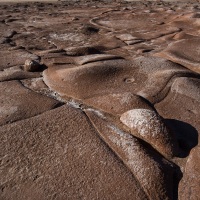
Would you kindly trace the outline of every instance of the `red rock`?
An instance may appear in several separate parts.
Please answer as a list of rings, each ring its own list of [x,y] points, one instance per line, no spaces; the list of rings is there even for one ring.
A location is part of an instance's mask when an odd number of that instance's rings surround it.
[[[153,107],[150,105],[151,104],[141,97],[133,94],[129,92],[126,93],[122,93],[114,94],[116,93],[101,96],[89,98],[90,99],[85,99],[84,102],[85,103],[89,105],[104,111],[110,113],[114,115],[120,115],[124,113],[129,110],[139,108],[152,109],[153,111]],[[104,103],[107,102],[109,103]]]
[[[0,199],[23,199],[45,199],[132,199],[136,200],[153,199],[198,199],[199,183],[198,135],[200,130],[199,116],[199,108],[200,96],[199,91],[198,48],[200,32],[198,3],[162,2],[128,2],[116,0],[86,1],[72,1],[48,3],[0,3],[0,82],[1,95],[0,108],[0,135],[1,173]],[[40,73],[24,71],[22,66],[26,60],[33,60],[47,68],[42,77]],[[178,143],[179,150],[174,150],[175,143],[172,136],[172,131]],[[135,125],[141,118],[145,118],[147,122]],[[52,109],[64,103],[68,104],[57,109]],[[141,133],[141,128],[147,130],[145,135]],[[162,58],[154,57],[159,54]],[[122,120],[125,124],[120,121],[120,115]]]
[[[76,63],[76,59],[78,59],[80,64],[85,62],[85,58],[88,64],[81,64],[83,65],[74,64],[62,65],[51,67],[44,71],[44,81],[51,89],[56,91],[63,96],[72,97],[78,99],[86,99],[99,96],[103,96],[112,93],[120,93],[129,92],[137,94],[147,99],[153,103],[163,98],[168,91],[173,80],[177,76],[182,76],[191,75],[195,76],[195,74],[179,65],[163,59],[151,57],[141,57],[131,61],[121,59],[107,60],[103,59],[110,59],[109,55],[107,56],[102,55],[98,60],[102,59],[104,61],[94,62],[97,58],[91,55],[89,56],[74,57]]]
[[[40,65],[37,61],[28,59],[28,60],[25,61],[24,68],[25,71],[34,72],[39,70],[40,66]]]
[[[1,82],[0,85],[0,91],[1,100],[0,105],[1,103],[0,112],[0,125],[5,125],[3,124],[9,123],[20,120],[32,117],[48,110],[55,108],[59,103],[58,101],[36,93],[26,88],[18,81],[7,81],[5,82]]]
[[[167,158],[171,159],[174,156],[179,154],[178,149],[178,145],[174,135],[165,124],[164,121],[155,111],[147,109],[143,109],[139,108],[141,109],[133,109],[128,111],[121,115],[120,119],[123,124],[130,128],[131,132],[134,136],[138,137],[145,141],[151,145],[159,152]]]
[[[2,71],[0,71],[0,82],[2,81],[19,80],[31,78],[36,78],[41,77],[41,73],[37,72],[36,73],[30,72],[24,72],[26,71],[22,70],[22,67],[14,66],[16,67],[13,67],[7,68]]]
[[[145,193],[149,199],[157,199],[155,200],[164,199],[172,199],[173,193],[173,186],[169,184],[172,183],[173,177],[173,166],[168,161],[148,150],[142,145],[139,140],[129,134],[122,131],[116,127],[112,124],[106,121],[101,115],[97,114],[89,109],[85,111],[91,121],[98,131],[101,136],[108,145],[126,165],[140,183]],[[149,172],[152,170],[154,173]]]
[[[39,58],[39,57],[24,50],[17,50],[13,51],[0,51],[0,61],[1,59],[0,66],[0,70],[1,70],[14,66],[19,65],[23,65],[26,60],[29,59],[38,60]]]
[[[200,38],[198,39],[187,39],[178,41],[169,45],[169,47],[163,51],[156,54],[156,56],[162,57],[170,60],[174,62],[178,63],[191,70],[195,72],[200,73],[200,69],[199,64],[200,60],[199,56],[199,52]]]
[[[183,177],[180,183],[179,194],[179,199],[182,200],[186,199],[193,200],[198,199],[199,197],[198,193],[200,188],[200,171],[199,167],[200,161],[200,157],[199,153],[200,151],[200,147],[198,146],[191,151],[187,161],[186,164]]]
[[[1,127],[0,132],[0,149],[2,161],[0,176],[2,181],[0,198],[5,199],[21,199],[21,200],[38,198],[43,200],[55,197],[58,199],[76,199],[80,198],[87,199],[99,199],[97,198],[110,199],[114,198],[117,199],[136,199],[140,200],[148,199],[137,180],[132,175],[130,171],[125,166],[113,153],[104,142],[100,139],[98,134],[86,117],[82,112],[65,105],[61,107],[34,117]]]

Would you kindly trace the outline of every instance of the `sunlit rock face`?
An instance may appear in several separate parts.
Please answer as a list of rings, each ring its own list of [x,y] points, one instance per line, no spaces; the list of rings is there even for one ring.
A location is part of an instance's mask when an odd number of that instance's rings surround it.
[[[100,135],[106,142],[113,151],[122,159],[125,164],[130,170],[139,182],[148,198],[159,199],[171,199],[173,196],[173,186],[169,184],[172,180],[173,182],[174,170],[173,165],[161,156],[157,154],[153,151],[148,151],[145,146],[141,145],[140,141],[136,138],[125,132],[124,132],[111,123],[107,122],[103,117],[96,114],[93,110],[85,110],[87,115],[96,128]],[[154,171],[154,173],[149,173],[149,171]],[[144,168],[139,166],[145,166]]]
[[[172,158],[175,154],[178,154],[177,144],[176,143],[173,135],[164,123],[163,119],[154,111],[146,109],[134,109],[126,112],[120,117],[120,120],[127,126],[131,129],[131,133],[136,136],[144,140],[149,143],[162,154],[168,158]]]
[[[1,165],[0,178],[1,182],[0,199],[20,200],[79,199],[175,200],[198,199],[199,195],[199,172],[200,166],[198,137],[200,129],[200,77],[199,73],[200,7],[198,3],[118,1],[87,1],[81,0],[77,1],[18,3],[0,3],[0,143]]]
[[[167,93],[173,79],[179,76],[195,76],[195,74],[181,66],[161,58],[147,57],[140,57],[132,61],[121,59],[115,59],[115,56],[107,55],[101,55],[87,56],[76,57],[72,59],[73,64],[68,64],[54,67],[50,67],[44,71],[44,81],[50,88],[56,91],[63,96],[68,96],[79,99],[88,99],[96,96],[100,96],[112,93],[122,93],[127,92],[140,95],[153,103],[163,98]],[[84,64],[86,59],[88,63]],[[76,63],[78,59],[79,63]]]

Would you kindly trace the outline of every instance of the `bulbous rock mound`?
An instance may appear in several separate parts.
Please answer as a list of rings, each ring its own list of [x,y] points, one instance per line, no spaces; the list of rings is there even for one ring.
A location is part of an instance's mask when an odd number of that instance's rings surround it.
[[[174,178],[174,168],[173,164],[169,162],[161,156],[154,151],[148,151],[146,147],[142,145],[138,139],[123,131],[118,128],[113,124],[105,120],[103,115],[100,115],[95,112],[95,110],[86,109],[85,111],[87,115],[101,136],[107,144],[127,166],[139,182],[144,190],[145,193],[149,199],[153,199],[157,200],[162,199],[173,199],[173,185],[169,184]],[[150,173],[151,170],[155,173]]]
[[[150,144],[163,155],[168,158],[172,158],[174,156],[178,153],[178,144],[177,144],[173,134],[170,131],[164,123],[163,119],[154,111],[146,109],[134,109],[128,111],[121,115],[120,120],[127,126],[131,129],[131,133],[135,136],[136,136],[144,140]]]
[[[116,56],[107,55],[85,56],[72,58],[71,64],[68,64],[59,66],[49,66],[43,73],[45,83],[53,90],[57,91],[62,96],[69,96],[78,99],[88,99],[94,97],[106,95],[112,93],[122,93],[126,92],[138,94],[153,103],[157,102],[165,96],[169,89],[173,79],[177,76],[195,76],[195,74],[179,65],[161,58],[151,57],[140,57],[131,61],[123,59],[116,59]]]

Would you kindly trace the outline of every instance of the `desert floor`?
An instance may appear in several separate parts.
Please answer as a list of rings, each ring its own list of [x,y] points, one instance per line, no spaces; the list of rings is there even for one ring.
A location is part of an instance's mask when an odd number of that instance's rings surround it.
[[[61,200],[68,199],[96,199],[173,200],[199,200],[200,180],[200,147],[198,141],[200,130],[200,8],[199,2],[141,2],[107,1],[84,1],[8,3],[1,1],[0,8],[0,189],[0,200],[43,200],[56,199]]]

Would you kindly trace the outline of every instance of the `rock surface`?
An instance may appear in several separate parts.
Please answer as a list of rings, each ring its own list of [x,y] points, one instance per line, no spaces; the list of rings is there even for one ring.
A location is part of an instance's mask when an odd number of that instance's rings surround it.
[[[119,115],[119,116],[127,111],[128,111],[134,108],[141,108],[153,110],[153,105],[152,105],[145,99],[139,96],[129,92],[125,93],[119,93],[115,94],[115,93],[106,95],[89,98],[83,101],[85,102],[85,103],[104,111],[111,114],[115,115]],[[107,104],[104,103],[107,102],[111,102]]]
[[[90,63],[77,65],[76,61],[72,60],[73,64],[57,65],[48,68],[43,74],[45,83],[53,90],[55,90],[62,96],[69,96],[78,99],[88,99],[93,97],[106,95],[112,93],[120,93],[129,92],[137,94],[147,99],[154,104],[165,96],[169,89],[172,82],[175,77],[184,76],[198,76],[194,73],[177,64],[171,62],[164,59],[151,57],[140,57],[132,61],[121,59],[111,59],[103,60],[107,57],[101,57],[103,61],[94,61],[91,55],[90,57]],[[88,56],[83,56],[77,58],[85,60]]]
[[[174,200],[199,199],[199,192],[200,188],[199,177],[200,162],[199,158],[200,152],[198,140],[200,129],[200,73],[199,68],[200,14],[200,6],[198,2],[150,2],[126,1],[118,0],[110,1],[75,0],[71,1],[48,2],[0,3],[0,190],[0,199],[4,200],[95,199]]]
[[[200,59],[199,57],[200,53],[200,49],[198,48],[200,44],[200,41],[198,37],[195,39],[183,39],[180,41],[175,42],[171,44],[163,51],[156,54],[157,55],[164,58],[168,59],[174,62],[178,63],[195,72],[200,73],[200,69],[199,65]],[[189,48],[190,50],[187,49]]]
[[[28,59],[27,61],[26,59],[24,66],[24,70],[30,72],[38,71],[40,67],[40,65],[37,61]]]
[[[57,199],[97,199],[101,198],[106,199],[121,199],[125,196],[129,199],[148,199],[138,183],[127,168],[123,164],[110,150],[100,138],[94,128],[83,113],[74,108],[65,105],[32,118],[6,125],[1,127],[0,133],[1,143],[0,148],[1,156],[1,199],[48,199],[53,197]]]
[[[173,134],[165,124],[162,118],[154,111],[146,109],[132,109],[122,114],[120,118],[121,122],[131,129],[131,133],[136,136],[142,139],[151,145],[162,154],[168,158],[171,158],[177,154],[178,156],[178,150],[175,138]]]
[[[120,157],[140,183],[145,192],[149,199],[157,199],[155,200],[164,199],[173,199],[173,186],[169,184],[173,182],[174,170],[173,165],[163,158],[154,152],[149,151],[143,146],[141,144],[137,139],[119,129],[112,124],[106,121],[97,115],[92,111],[86,109],[86,113],[98,131],[101,136],[107,143],[112,150]],[[150,170],[156,172],[154,173],[150,173]],[[139,166],[145,166],[144,168],[140,168]]]
[[[200,174],[199,167],[198,163],[200,162],[199,147],[195,147],[191,152],[186,164],[183,178],[180,183],[180,191],[183,191],[179,193],[179,199],[198,199],[197,191],[198,189],[197,185],[200,185]]]
[[[32,117],[46,111],[54,108],[60,104],[58,101],[47,97],[36,93],[26,88],[18,81],[8,81],[0,83],[0,95],[1,99],[0,106],[0,125],[2,125],[16,121]]]

